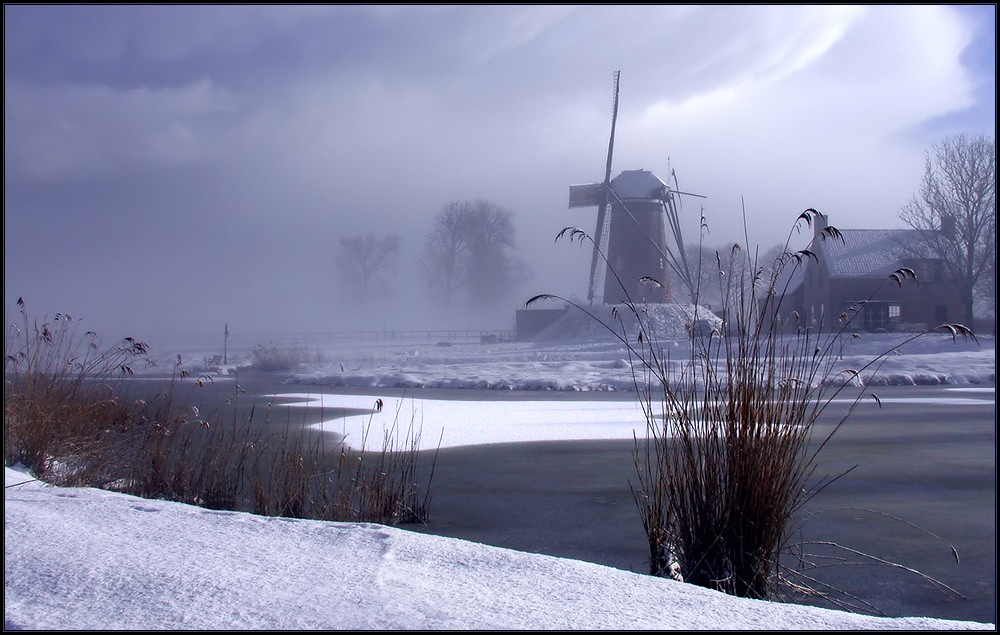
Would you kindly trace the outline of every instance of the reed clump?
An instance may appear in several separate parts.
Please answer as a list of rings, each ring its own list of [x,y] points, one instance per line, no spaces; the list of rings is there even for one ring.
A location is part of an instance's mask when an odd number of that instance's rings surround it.
[[[242,390],[237,383],[227,408],[203,415],[189,397],[179,396],[179,380],[186,374],[175,369],[163,388],[151,393],[130,380],[138,364],[148,363],[148,345],[128,337],[102,350],[98,336],[90,331],[78,337],[75,320],[62,313],[42,323],[29,319],[23,300],[18,300],[19,322],[8,321],[5,337],[4,396],[4,464],[23,464],[39,479],[55,485],[101,487],[149,498],[172,500],[212,508],[291,517],[393,524],[426,520],[433,469],[420,465],[419,427],[397,422],[370,448],[367,434],[359,450],[287,421],[284,426],[270,423],[270,409],[251,408],[248,415],[236,414]]]
[[[303,364],[309,361],[318,361],[318,354],[311,354],[303,347],[279,348],[275,346],[256,345],[252,348],[250,366],[254,369],[267,372],[280,372],[296,370]]]
[[[702,327],[713,314],[696,302],[688,334],[690,346],[680,359],[670,357],[647,318],[645,305],[629,300],[614,309],[611,322],[601,322],[586,307],[566,301],[602,324],[626,346],[635,387],[645,414],[647,434],[635,438],[634,460],[637,478],[631,488],[648,541],[650,574],[678,579],[738,596],[762,599],[777,598],[780,588],[805,589],[811,581],[801,568],[784,565],[783,557],[792,553],[795,522],[804,505],[833,479],[816,477],[817,455],[860,403],[872,376],[885,359],[921,332],[873,358],[863,368],[836,370],[845,339],[858,336],[849,329],[861,305],[832,318],[807,322],[787,307],[786,295],[794,270],[817,256],[809,250],[789,252],[790,233],[783,253],[774,263],[763,263],[736,244],[728,254],[717,254],[715,262],[696,265],[716,267],[721,280],[723,327],[706,332]],[[817,434],[817,421],[829,404],[848,386],[859,388],[847,411],[827,433]],[[594,242],[583,230],[567,227],[558,237]],[[906,268],[891,274],[886,282],[901,284],[915,275]],[[830,225],[819,233],[821,240],[843,240],[839,231]],[[954,335],[975,336],[962,325],[941,325]],[[795,220],[810,225],[819,213],[809,208]],[[532,298],[527,304],[557,296],[545,294]],[[632,285],[617,281],[627,296]]]
[[[120,389],[120,377],[134,373],[133,366],[147,354],[146,345],[129,337],[101,350],[97,335],[90,330],[79,336],[73,317],[67,314],[56,314],[52,321],[40,324],[27,318],[23,300],[19,299],[20,322],[8,322],[5,335],[4,393],[4,455],[6,463],[20,463],[30,467],[39,478],[59,485],[76,485],[100,480],[107,469],[114,449],[112,440],[128,434],[135,420],[135,412],[143,406],[125,397]]]
[[[429,511],[429,495],[434,466],[421,466],[420,433],[412,424],[401,432],[397,424],[382,437],[381,444],[368,444],[367,433],[360,449],[349,447],[341,441],[329,442],[326,436],[287,421],[283,424],[271,421],[268,407],[262,415],[255,407],[245,419],[178,419],[149,428],[141,443],[145,450],[135,456],[129,479],[116,484],[118,490],[149,498],[165,498],[216,509],[244,511],[270,516],[395,524],[426,521]],[[237,384],[235,400],[240,390]]]

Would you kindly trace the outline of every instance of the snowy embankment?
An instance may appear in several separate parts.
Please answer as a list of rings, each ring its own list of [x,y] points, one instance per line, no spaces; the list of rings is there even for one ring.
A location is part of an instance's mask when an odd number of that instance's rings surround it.
[[[5,629],[98,630],[193,629],[197,630],[362,629],[606,630],[659,629],[698,630],[995,630],[992,624],[915,617],[879,618],[819,608],[738,598],[688,584],[584,562],[521,552],[377,525],[301,520],[217,511],[161,500],[150,500],[89,488],[57,488],[44,485],[13,469],[5,467]]]
[[[323,352],[331,362],[301,370],[288,383],[326,386],[416,388],[451,388],[485,390],[594,391],[635,391],[633,367],[641,372],[641,364],[632,362],[628,348],[604,324],[615,325],[610,307],[599,307],[600,312],[592,317],[573,309],[530,342],[441,346],[428,345],[391,348],[372,347]],[[995,384],[995,338],[982,336],[976,341],[934,332],[915,338],[882,360],[862,373],[874,385]],[[676,370],[689,356],[690,340],[685,330],[693,314],[690,309],[673,305],[649,305],[645,314],[650,328],[646,338],[655,337],[656,349]],[[860,334],[857,338],[846,335],[839,339],[835,371],[865,368],[874,358],[891,350],[913,335],[891,334]],[[645,348],[635,344],[636,323],[622,316],[626,336],[633,344],[633,352]],[[707,321],[710,328],[718,328],[722,322],[708,312],[696,316]],[[639,375],[640,387],[645,380]]]

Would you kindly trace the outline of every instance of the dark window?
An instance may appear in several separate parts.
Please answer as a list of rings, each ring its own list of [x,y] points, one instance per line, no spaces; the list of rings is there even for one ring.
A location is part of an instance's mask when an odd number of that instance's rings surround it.
[[[884,331],[892,329],[893,325],[890,320],[889,305],[879,302],[868,302],[861,305],[860,322],[859,326],[864,330],[869,331]]]
[[[943,280],[944,270],[943,261],[939,259],[920,259],[911,261],[907,264],[915,273],[919,282],[938,282]]]
[[[935,320],[939,323],[944,323],[948,321],[948,309],[947,305],[936,305],[935,310]]]
[[[934,279],[936,281],[940,281],[944,279],[944,268],[943,261],[939,259],[933,261],[933,267],[932,267]]]

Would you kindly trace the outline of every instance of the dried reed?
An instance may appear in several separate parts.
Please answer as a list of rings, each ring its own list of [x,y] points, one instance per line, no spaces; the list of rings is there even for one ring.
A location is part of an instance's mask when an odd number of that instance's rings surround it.
[[[265,413],[263,433],[257,434],[256,407],[243,419],[236,412],[242,390],[237,383],[231,412],[218,411],[205,415],[177,394],[177,369],[163,390],[145,399],[130,397],[131,382],[122,381],[134,372],[133,365],[147,358],[148,346],[129,337],[101,352],[96,334],[75,335],[75,324],[70,316],[59,313],[52,322],[40,324],[29,319],[22,299],[18,302],[21,324],[9,322],[5,339],[4,454],[6,464],[20,463],[30,468],[37,477],[53,484],[102,487],[145,497],[174,500],[206,507],[292,517],[396,524],[427,519],[434,464],[427,470],[420,466],[419,426],[413,420],[405,427],[397,419],[374,450],[367,447],[370,419],[360,451],[340,443],[328,448],[326,436],[308,433],[305,425],[271,426],[269,407]]]
[[[736,279],[723,279],[723,314],[727,320],[722,329],[704,333],[693,327],[710,312],[696,304],[691,326],[689,356],[678,361],[666,355],[649,323],[644,305],[628,300],[623,306],[637,321],[637,332],[629,332],[618,308],[612,312],[614,323],[602,322],[585,307],[562,299],[601,323],[625,345],[647,424],[645,438],[635,438],[634,462],[638,479],[632,490],[648,540],[651,575],[669,576],[739,596],[763,599],[776,597],[780,586],[808,583],[806,576],[781,565],[781,556],[790,553],[795,518],[805,503],[831,481],[815,478],[816,456],[865,396],[862,389],[830,433],[814,439],[817,419],[848,384],[864,388],[888,355],[922,334],[916,334],[868,362],[863,368],[837,372],[835,367],[850,326],[862,306],[855,307],[827,323],[823,318],[808,324],[784,305],[792,270],[818,257],[808,249],[789,253],[791,231],[783,253],[771,267],[734,245],[729,254],[717,254],[717,272],[740,272]],[[594,242],[583,230],[566,227],[557,238]],[[911,270],[899,269],[885,281],[900,284],[915,276]],[[810,226],[819,213],[809,208],[797,218],[793,231],[801,221]],[[821,240],[844,240],[832,225],[819,232]],[[941,325],[953,335],[975,337],[962,325]],[[630,287],[611,270],[626,297]],[[530,299],[527,304],[558,296],[543,294]]]

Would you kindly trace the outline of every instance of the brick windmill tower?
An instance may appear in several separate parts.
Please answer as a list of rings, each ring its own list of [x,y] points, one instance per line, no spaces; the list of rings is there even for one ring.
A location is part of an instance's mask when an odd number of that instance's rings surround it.
[[[667,183],[647,170],[630,170],[622,172],[612,180],[612,161],[617,114],[620,70],[614,74],[614,106],[604,182],[569,186],[569,208],[598,207],[597,221],[588,292],[588,302],[594,303],[595,299],[607,304],[627,302],[666,302],[670,300],[671,275],[676,276],[682,284],[690,285],[692,277],[687,264],[678,213],[680,195],[701,196],[679,191],[672,170]]]

